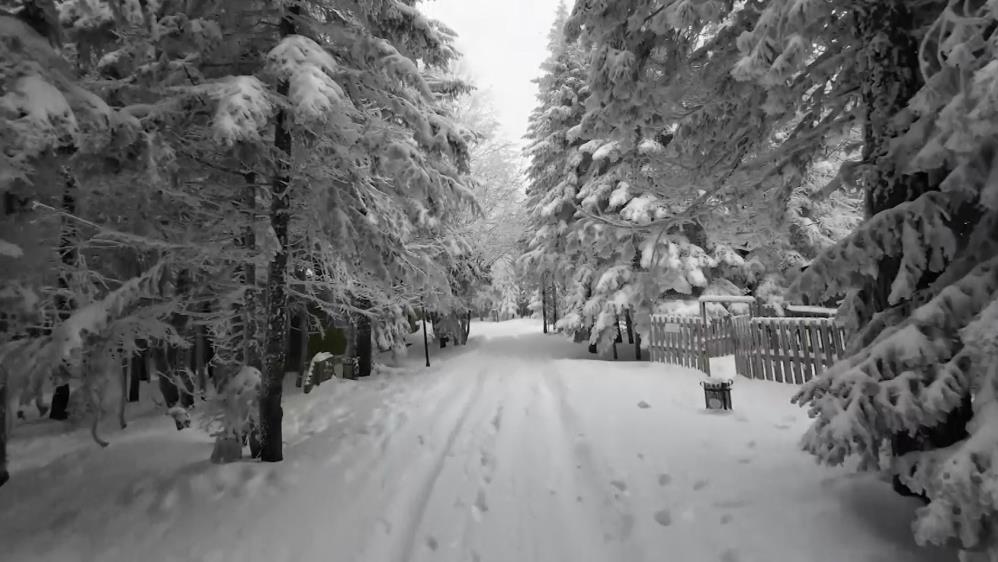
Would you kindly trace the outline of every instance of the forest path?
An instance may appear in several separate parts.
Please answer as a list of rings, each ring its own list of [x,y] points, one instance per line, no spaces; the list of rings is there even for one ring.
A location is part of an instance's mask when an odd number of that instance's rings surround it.
[[[324,384],[310,394],[289,396],[285,413],[286,462],[268,465],[250,462],[215,467],[206,462],[209,439],[195,431],[171,432],[161,418],[154,427],[115,440],[106,451],[89,450],[19,475],[0,491],[0,539],[4,561],[159,561],[582,562],[630,562],[672,560],[687,562],[829,562],[952,561],[951,552],[916,549],[907,527],[917,504],[898,497],[878,479],[819,467],[796,446],[807,421],[804,412],[789,404],[792,386],[742,379],[735,385],[733,413],[714,415],[703,411],[703,395],[695,372],[660,364],[600,361],[558,335],[541,336],[538,322],[474,323],[470,345],[434,352],[433,367],[426,370],[415,352],[406,366],[362,382],[338,381]]]

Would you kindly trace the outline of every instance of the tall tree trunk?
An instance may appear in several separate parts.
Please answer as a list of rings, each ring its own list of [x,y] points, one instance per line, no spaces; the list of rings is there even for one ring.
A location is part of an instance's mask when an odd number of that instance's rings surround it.
[[[370,376],[372,372],[373,355],[372,336],[372,329],[370,317],[365,314],[359,314],[356,316],[355,345],[356,369],[355,375],[357,378]],[[357,300],[357,307],[366,312],[370,310],[371,306],[371,302],[365,298]]]
[[[128,402],[138,402],[140,399],[140,384],[143,379],[143,374],[145,370],[146,361],[145,356],[145,352],[141,352],[129,358],[130,367],[129,368],[129,379]]]
[[[197,378],[197,385],[201,396],[203,400],[207,390],[207,363],[206,359],[207,349],[207,335],[205,327],[201,325],[197,325],[194,329],[194,335],[195,339],[192,364],[191,367]]]
[[[634,248],[634,253],[632,257],[632,270],[636,272],[641,272],[641,252],[636,239],[633,240]],[[639,361],[642,359],[641,354],[641,342],[640,333],[634,330],[635,359]],[[629,309],[627,312],[628,332],[630,338],[635,321],[630,314]]]
[[[558,321],[559,317],[558,311],[557,288],[556,282],[552,281],[551,287],[552,295],[552,328],[556,333],[557,329],[556,325]]]
[[[893,117],[904,108],[923,84],[918,62],[919,39],[914,35],[917,26],[906,0],[866,0],[859,5],[856,17],[856,31],[864,49],[860,52],[861,92],[864,112],[862,160],[868,171],[864,178],[866,212],[868,217],[915,199],[924,193],[937,187],[930,184],[928,174],[921,173],[906,176],[889,156],[890,145],[900,132],[895,125]],[[899,258],[887,258],[880,261],[877,282],[864,291],[869,307],[869,316],[887,309],[891,283],[896,276],[900,263]]]
[[[547,309],[548,305],[547,300],[547,290],[546,283],[542,281],[541,287],[542,305],[543,334],[548,334],[548,318]]]
[[[256,263],[252,260],[245,262],[242,268],[242,282],[245,289],[245,293],[241,324],[243,355],[242,362],[246,365],[262,370],[262,360],[257,342],[258,333],[257,324],[257,309],[258,295],[256,273]],[[245,175],[246,187],[244,194],[244,204],[247,215],[247,223],[244,227],[242,235],[241,245],[247,253],[253,254],[256,249],[255,224],[256,220],[256,206],[257,176],[255,172],[249,172]]]
[[[291,118],[287,110],[281,110],[276,115],[274,143],[277,153],[276,167],[271,190],[270,221],[278,247],[270,263],[268,275],[266,307],[267,313],[267,326],[265,352],[265,367],[260,393],[259,415],[260,431],[260,459],[264,462],[279,462],[283,460],[282,434],[283,411],[281,407],[285,366],[286,337],[288,324],[287,309],[286,270],[289,256],[288,242],[292,145]],[[296,34],[295,18],[301,13],[300,4],[291,4],[279,23],[280,38]],[[283,79],[277,86],[277,94],[285,98],[289,92],[289,82]]]
[[[301,312],[299,318],[299,362],[299,378],[306,371],[309,361],[308,353],[309,333],[309,313],[306,307]]]
[[[628,343],[633,345],[634,341],[634,331],[633,320],[629,309],[625,309],[625,320],[626,330],[628,338]]]
[[[472,312],[469,310],[466,314],[466,319],[464,329],[465,327],[463,340],[464,344],[466,344],[470,335],[470,326],[472,318]]]
[[[939,173],[905,174],[889,155],[890,145],[900,133],[893,118],[923,85],[918,59],[919,38],[916,34],[920,25],[906,0],[866,0],[858,5],[855,16],[857,36],[864,47],[860,54],[861,94],[865,116],[863,131],[864,146],[862,160],[869,170],[864,178],[866,212],[868,218],[937,189]],[[966,435],[965,426],[972,414],[968,396],[966,405],[955,410],[938,426],[923,428],[913,437],[901,432],[892,438],[892,452],[896,457],[914,451],[949,446]],[[878,265],[877,280],[860,292],[867,306],[859,321],[867,324],[876,314],[891,308],[888,298],[892,283],[899,271],[900,260],[899,256],[882,259]],[[916,495],[894,475],[894,489],[902,495]],[[918,281],[917,288],[927,288],[934,278],[931,273]]]
[[[59,247],[59,254],[63,267],[58,278],[58,287],[61,292],[67,293],[71,292],[70,279],[71,273],[77,269],[79,264],[79,254],[76,246],[77,234],[75,224],[70,216],[76,214],[78,191],[78,183],[75,176],[67,165],[62,168],[61,173],[63,180],[62,210],[65,214],[62,219]],[[64,420],[68,418],[68,407],[70,395],[70,387],[68,381],[55,387],[49,417],[56,420]],[[74,306],[72,299],[68,294],[60,294],[56,300],[56,304],[60,321],[65,321],[71,316]],[[60,372],[60,375],[68,377],[68,373]],[[65,368],[59,367],[61,372]]]
[[[238,270],[237,279],[244,289],[243,303],[234,305],[232,312],[238,320],[234,328],[238,357],[226,356],[223,364],[212,376],[214,388],[220,393],[226,392],[228,381],[243,365],[253,367],[262,372],[262,360],[257,339],[258,295],[256,276],[256,263],[251,259],[247,259]],[[259,458],[261,451],[259,426],[247,427],[229,427],[216,438],[210,459],[216,463],[227,463],[239,460],[242,456],[242,448],[248,440],[251,458]],[[242,194],[242,200],[245,222],[236,243],[249,255],[254,255],[256,247],[255,226],[258,175],[253,171],[246,171],[243,175],[245,184]]]
[[[243,284],[245,289],[242,316],[242,364],[258,369],[263,374],[264,368],[257,321],[260,304],[256,267],[256,262],[251,259],[243,264]],[[256,249],[255,223],[256,219],[257,173],[250,171],[245,176],[247,188],[244,192],[244,204],[247,210],[247,220],[242,236],[242,247],[252,255]],[[262,430],[257,424],[249,429],[248,438],[251,458],[259,458],[262,451]],[[227,458],[236,451],[232,443],[216,441],[216,446],[221,458],[231,461],[241,456],[241,452],[233,458]],[[217,382],[220,388],[224,388],[227,381],[223,379]],[[241,441],[242,436],[231,436]],[[262,414],[262,406],[258,405]],[[229,451],[225,454],[221,449]]]
[[[428,348],[428,339],[426,319],[426,312],[425,307],[422,307],[422,322],[424,345],[424,350],[426,362],[426,367],[430,367],[430,358]]]

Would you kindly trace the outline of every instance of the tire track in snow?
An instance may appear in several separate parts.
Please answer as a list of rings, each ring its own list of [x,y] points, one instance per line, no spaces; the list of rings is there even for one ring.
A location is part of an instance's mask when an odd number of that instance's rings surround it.
[[[490,509],[488,499],[497,464],[496,444],[499,439],[505,405],[513,388],[509,383],[509,368],[497,376],[487,376],[488,391],[484,393],[477,412],[482,416],[476,421],[474,427],[469,433],[470,450],[465,458],[464,468],[465,474],[474,484],[473,499],[458,497],[458,504],[471,510],[471,517],[464,517],[454,545],[459,546],[460,561],[480,560],[479,547],[475,539],[480,530],[489,528],[488,516]]]
[[[429,473],[419,488],[412,516],[405,519],[403,530],[403,540],[399,545],[401,551],[392,558],[403,562],[411,561],[415,553],[415,549],[418,532],[422,526],[427,508],[437,486],[441,474],[458,438],[466,424],[471,413],[481,398],[484,384],[485,369],[477,373],[473,389],[463,406],[448,435],[443,448],[438,452]]]
[[[582,422],[582,418],[568,402],[568,388],[563,381],[561,372],[556,368],[544,373],[540,378],[544,382],[542,389],[557,410],[557,426],[562,436],[559,443],[573,443],[568,452],[576,461],[576,472],[581,478],[589,497],[602,499],[603,509],[598,511],[599,526],[604,542],[608,547],[615,539],[621,550],[613,554],[613,559],[626,560],[641,560],[646,557],[632,538],[638,521],[633,507],[628,499],[628,484],[611,466],[606,455],[598,454],[583,433],[585,426]],[[589,508],[586,513],[594,514]]]

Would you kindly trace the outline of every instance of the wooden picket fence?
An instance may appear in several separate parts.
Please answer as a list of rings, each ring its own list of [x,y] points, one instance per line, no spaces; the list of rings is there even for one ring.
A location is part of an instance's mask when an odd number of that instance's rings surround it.
[[[749,377],[787,383],[801,384],[815,377],[843,356],[846,339],[846,332],[830,318],[799,318],[771,317],[751,318],[747,316],[731,318],[732,333],[735,349],[736,373]]]
[[[663,315],[652,315],[651,320],[650,341],[648,345],[650,361],[668,363],[697,369],[706,372],[708,368],[706,350],[706,332],[704,324],[699,317]]]
[[[709,319],[706,330],[706,339],[707,355],[710,357],[718,357],[735,354],[735,341],[732,335],[731,318]]]
[[[844,330],[828,318],[754,318],[742,316],[704,321],[701,317],[665,315],[652,315],[651,320],[650,341],[648,345],[651,360],[694,368],[709,374],[709,358],[734,354],[737,373],[747,377],[802,385],[839,359],[843,354],[846,338]]]

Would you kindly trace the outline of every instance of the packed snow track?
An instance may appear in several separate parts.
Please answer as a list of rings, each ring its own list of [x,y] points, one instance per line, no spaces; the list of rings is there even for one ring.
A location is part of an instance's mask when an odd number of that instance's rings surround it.
[[[112,446],[100,451],[80,431],[79,444],[63,434],[56,442],[62,453],[35,462],[39,447],[13,443],[14,479],[0,491],[0,559],[5,561],[196,562],[250,561],[491,562],[701,562],[872,562],[953,560],[949,552],[915,547],[908,526],[917,504],[893,495],[888,485],[872,477],[817,466],[796,447],[807,415],[789,403],[791,386],[740,379],[734,389],[734,413],[705,413],[697,373],[660,364],[600,361],[558,335],[541,336],[538,322],[475,323],[468,347],[435,351],[433,368],[423,369],[420,356],[369,380],[328,382],[309,395],[293,394],[286,402],[286,461],[280,464],[238,463],[219,467],[207,463],[211,438],[196,430],[177,432],[161,417],[142,419],[110,437]]]

